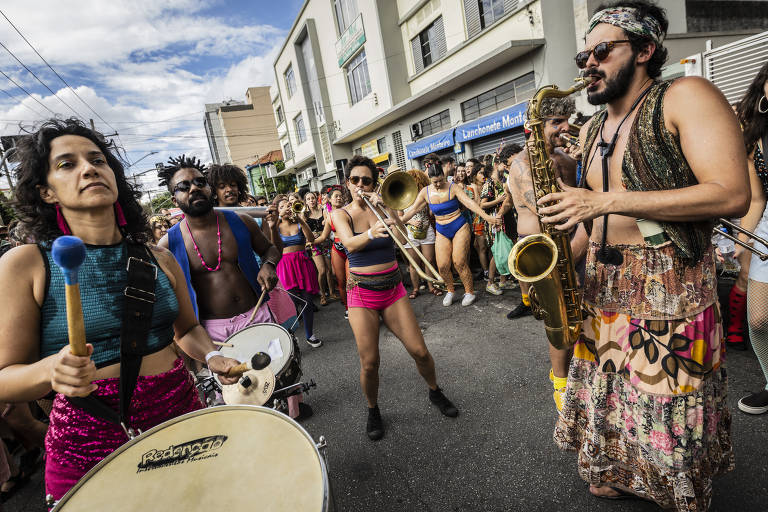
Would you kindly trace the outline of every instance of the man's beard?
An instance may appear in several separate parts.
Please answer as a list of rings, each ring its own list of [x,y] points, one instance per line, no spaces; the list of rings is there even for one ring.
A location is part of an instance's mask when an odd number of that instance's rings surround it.
[[[208,214],[213,208],[214,204],[212,198],[201,194],[189,198],[188,203],[183,203],[179,202],[178,206],[185,214],[191,217],[199,217]],[[198,201],[198,199],[203,199],[203,201]]]
[[[604,88],[603,92],[593,92],[587,91],[587,98],[589,103],[593,105],[600,105],[609,103],[621,97],[626,94],[628,90],[635,73],[635,68],[634,59],[630,59],[617,73],[613,79],[608,80],[601,71],[593,73],[603,78]],[[588,72],[587,75],[592,74]]]

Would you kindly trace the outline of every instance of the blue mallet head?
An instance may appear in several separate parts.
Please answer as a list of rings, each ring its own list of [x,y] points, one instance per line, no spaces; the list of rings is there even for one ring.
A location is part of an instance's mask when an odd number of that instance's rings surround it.
[[[79,268],[82,264],[86,255],[85,246],[80,238],[73,236],[60,236],[52,243],[52,256],[56,264],[63,270],[66,285],[73,285],[78,283],[77,275]]]

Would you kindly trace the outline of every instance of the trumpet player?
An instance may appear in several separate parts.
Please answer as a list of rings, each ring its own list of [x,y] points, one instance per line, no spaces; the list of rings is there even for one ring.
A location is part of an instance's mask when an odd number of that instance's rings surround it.
[[[304,309],[303,321],[307,344],[314,348],[322,347],[322,341],[314,334],[313,327],[314,316],[313,297],[319,293],[319,286],[316,269],[309,255],[314,241],[314,236],[309,226],[299,213],[303,210],[303,203],[283,198],[278,203],[279,222],[278,227],[278,234],[283,246],[282,257],[277,265],[277,275],[284,289],[303,298],[307,305]],[[304,305],[296,304],[300,309]]]
[[[382,321],[402,343],[415,362],[419,372],[429,387],[429,399],[445,416],[456,417],[459,411],[438,386],[433,359],[427,347],[402,283],[402,277],[395,258],[395,245],[389,230],[397,217],[395,212],[382,203],[378,195],[373,192],[377,176],[376,166],[371,159],[357,155],[350,160],[345,169],[347,186],[353,199],[351,203],[332,212],[332,219],[336,232],[348,254],[349,276],[347,283],[347,296],[350,322],[356,341],[361,364],[360,381],[368,406],[366,432],[370,440],[380,440],[384,435],[384,425],[378,405],[379,377],[379,328]],[[386,211],[390,219],[380,220],[371,207]]]
[[[668,52],[662,44],[669,24],[663,10],[646,0],[601,5],[590,20],[583,50],[575,56],[576,63],[592,80],[587,89],[588,102],[607,106],[582,127],[580,138],[583,154],[586,189],[562,185],[563,191],[545,195],[537,201],[542,222],[566,231],[579,223],[594,219],[587,259],[583,298],[583,323],[570,366],[563,409],[557,420],[554,438],[560,448],[578,452],[578,472],[598,498],[642,497],[668,509],[704,511],[710,506],[713,477],[733,469],[726,376],[723,365],[722,328],[716,293],[717,285],[711,236],[714,217],[740,217],[746,213],[750,200],[746,155],[737,120],[723,95],[709,80],[691,76],[672,81],[658,80]]]

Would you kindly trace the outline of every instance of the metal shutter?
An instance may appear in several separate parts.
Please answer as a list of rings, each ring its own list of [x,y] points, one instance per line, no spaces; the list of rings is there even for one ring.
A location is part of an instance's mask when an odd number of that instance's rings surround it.
[[[715,49],[704,54],[704,76],[714,83],[723,93],[731,104],[738,102],[742,97],[750,84],[757,74],[760,68],[768,59],[768,31]]]
[[[504,14],[507,14],[515,10],[518,6],[519,0],[504,0]]]
[[[434,28],[435,40],[429,42],[433,53],[433,62],[437,61],[447,53],[446,42],[442,15],[434,21]]]
[[[510,143],[517,143],[523,145],[525,140],[524,133],[522,128],[517,128],[506,132],[477,139],[471,141],[472,152],[475,158],[489,154],[494,154],[499,150],[501,146]]]
[[[397,130],[397,132],[392,133],[393,144],[393,148],[395,155],[397,164],[401,169],[406,170],[406,162],[404,150],[402,141],[401,132]]]
[[[327,127],[322,125],[319,129],[322,151],[325,164],[326,163],[332,163],[332,158]]]
[[[424,68],[422,55],[421,50],[420,38],[418,35],[413,39],[411,40],[411,44],[414,64],[415,74],[420,73]]]
[[[481,31],[481,23],[479,9],[479,0],[464,0],[464,6],[467,28],[468,38],[470,38],[477,34]]]

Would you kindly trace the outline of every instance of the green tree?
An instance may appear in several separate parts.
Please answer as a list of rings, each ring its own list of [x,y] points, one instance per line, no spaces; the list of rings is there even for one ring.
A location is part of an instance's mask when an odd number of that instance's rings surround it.
[[[174,207],[171,197],[171,195],[168,191],[164,191],[155,196],[153,194],[151,201],[147,204],[143,205],[149,214],[153,214],[163,209],[172,208]]]

